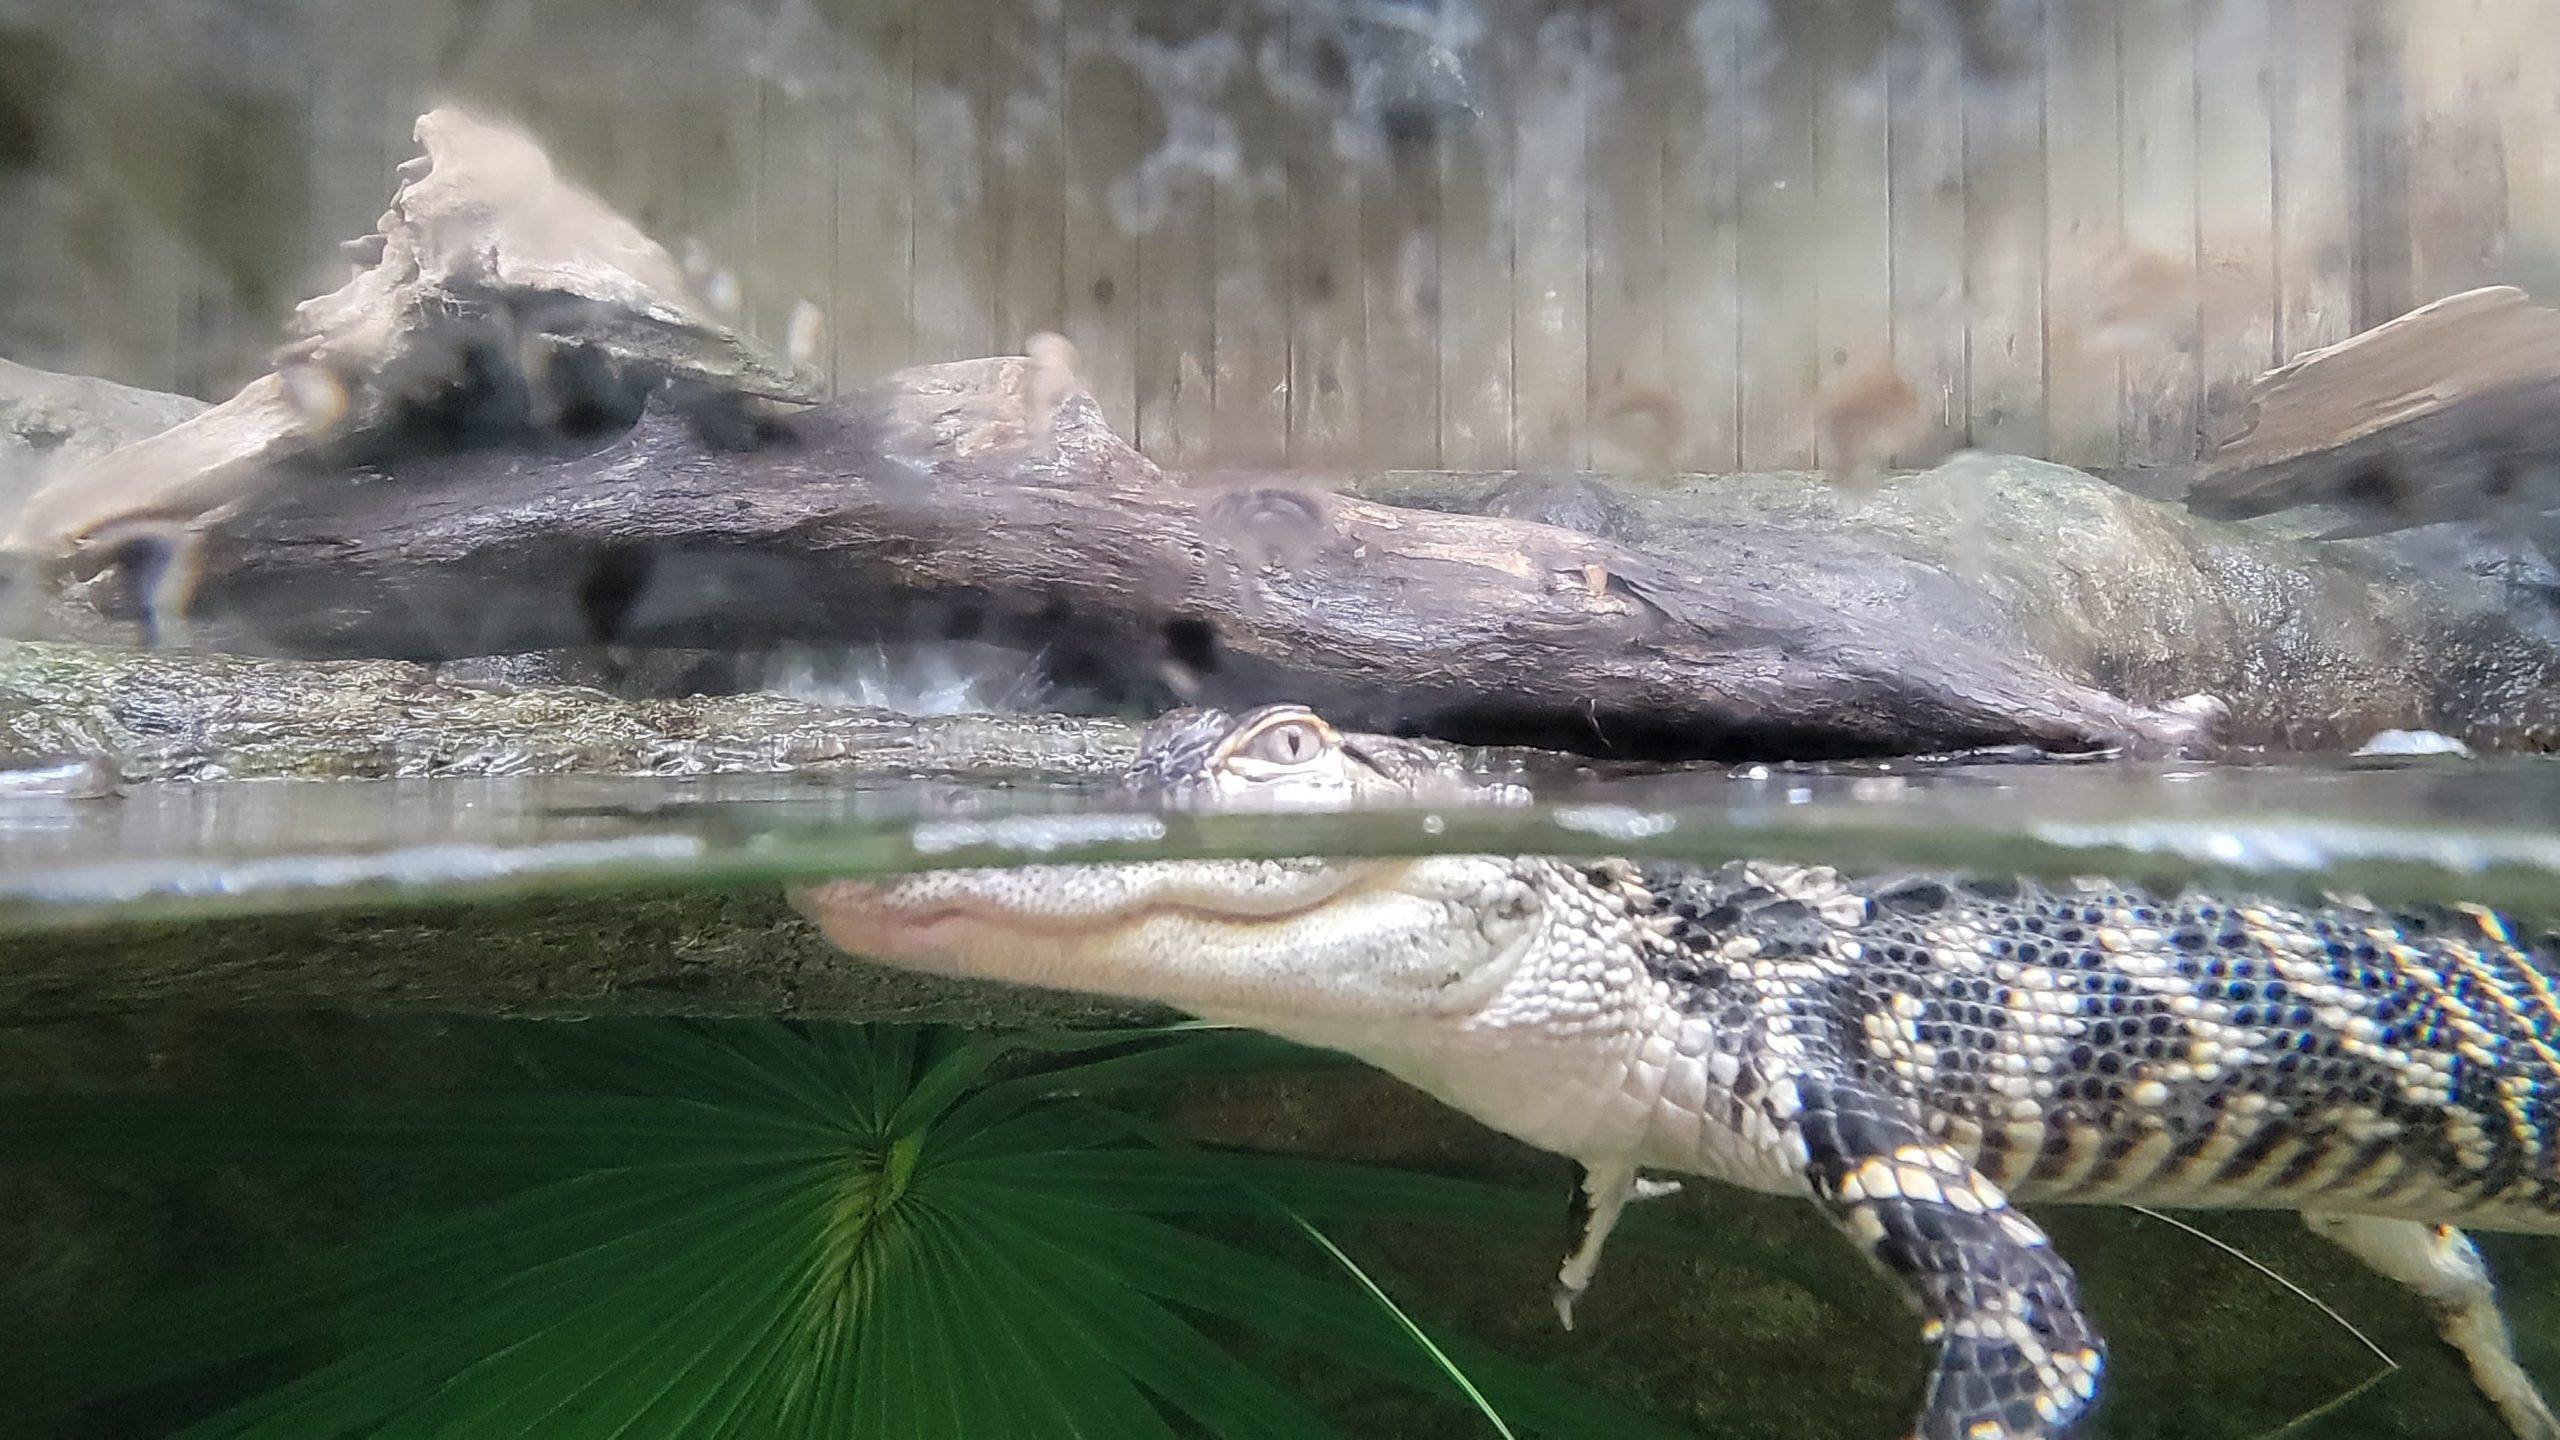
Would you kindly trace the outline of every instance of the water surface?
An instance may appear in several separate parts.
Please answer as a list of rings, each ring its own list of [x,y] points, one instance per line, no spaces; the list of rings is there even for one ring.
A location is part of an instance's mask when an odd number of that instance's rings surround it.
[[[288,781],[136,786],[113,798],[0,797],[0,928],[48,928],[135,917],[218,916],[508,895],[565,888],[741,884],[947,866],[1217,855],[1380,854],[1469,851],[1644,855],[1698,862],[1774,857],[1861,870],[1932,869],[2231,885],[2300,897],[2347,889],[2385,903],[2467,899],[2545,913],[2560,909],[2560,760],[2427,757],[2306,764],[1877,764],[1520,772],[1535,800],[1519,807],[1377,807],[1353,813],[1214,814],[1153,812],[1107,784],[1027,778],[595,777],[389,781]]]

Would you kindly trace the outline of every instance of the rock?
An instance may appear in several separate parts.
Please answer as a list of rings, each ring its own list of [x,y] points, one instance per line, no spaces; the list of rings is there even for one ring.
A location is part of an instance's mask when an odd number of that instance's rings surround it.
[[[36,370],[0,358],[0,533],[9,528],[22,501],[57,467],[98,457],[124,444],[159,433],[204,411],[205,403],[188,397],[134,388],[103,379]]]
[[[1603,539],[1628,541],[1641,539],[1641,526],[1623,499],[1608,483],[1590,475],[1523,473],[1504,482],[1491,493],[1478,513],[1553,525]]]
[[[2378,732],[2353,753],[2360,757],[2387,756],[2429,756],[2448,755],[2469,758],[2474,752],[2460,741],[2431,731],[2394,730]]]
[[[98,799],[115,795],[121,783],[120,773],[112,761],[100,756],[62,754],[58,755],[0,755],[0,801],[19,799]]]
[[[0,461],[10,465],[37,465],[52,460],[84,460],[157,433],[205,411],[206,403],[189,397],[128,386],[100,378],[43,371],[0,359]]]

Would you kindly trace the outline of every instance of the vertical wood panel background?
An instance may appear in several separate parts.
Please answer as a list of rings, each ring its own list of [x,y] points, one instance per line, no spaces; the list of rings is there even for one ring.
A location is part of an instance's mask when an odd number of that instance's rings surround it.
[[[2048,215],[2047,77],[2058,69],[2046,52],[2047,7],[2069,4],[2071,0],[2025,0],[2006,8],[2018,31],[2005,47],[1969,64],[1964,92],[1963,151],[1966,353],[1965,440],[1987,448],[2036,455],[2047,454],[2045,297]]]
[[[2158,313],[2146,303],[2141,316],[2118,314],[2128,297],[2125,282],[2139,274],[2126,247],[2122,20],[2115,0],[2047,0],[2043,52],[2047,162],[2044,168],[2046,269],[2042,300],[2044,336],[2043,399],[2048,418],[2050,458],[2080,466],[2109,467],[2123,460],[2119,397],[2124,385],[2124,353],[2135,321]]]
[[[2238,422],[2247,383],[2266,367],[2447,292],[2500,280],[2560,298],[2560,6],[2540,0],[1628,0],[798,0],[785,4],[500,0],[214,5],[138,0],[99,20],[91,7],[49,2],[0,41],[26,50],[37,153],[14,171],[0,238],[0,354],[159,386],[220,394],[255,370],[291,303],[339,274],[335,243],[371,224],[419,108],[450,98],[518,119],[560,162],[695,264],[706,293],[764,339],[798,346],[847,388],[901,365],[1006,350],[1037,329],[1066,332],[1110,421],[1166,463],[1187,466],[1714,469],[1855,465],[1875,405],[1908,404],[1883,431],[1894,460],[1918,464],[1966,442],[2108,468],[2181,467]]]

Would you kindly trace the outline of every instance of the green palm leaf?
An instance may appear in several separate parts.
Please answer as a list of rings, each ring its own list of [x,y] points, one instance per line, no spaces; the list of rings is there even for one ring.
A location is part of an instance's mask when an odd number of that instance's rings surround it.
[[[391,1224],[312,1263],[236,1274],[160,1300],[106,1329],[0,1355],[0,1386],[35,1403],[115,1416],[119,1397],[179,1379],[211,1380],[286,1356],[301,1363],[280,1385],[211,1402],[177,1433],[192,1437],[559,1437],[606,1440],[703,1435],[1110,1439],[1204,1433],[1243,1440],[1337,1440],[1322,1416],[1219,1344],[1201,1322],[1242,1323],[1301,1352],[1340,1360],[1460,1404],[1472,1390],[1522,1432],[1638,1440],[1671,1432],[1554,1376],[1444,1336],[1426,1342],[1376,1296],[1319,1269],[1290,1227],[1315,1218],[1554,1226],[1553,1198],[1374,1167],[1200,1150],[1090,1098],[1282,1064],[1327,1063],[1255,1035],[1184,1026],[1141,1033],[980,1038],[915,1028],[619,1021],[512,1029],[524,1079],[453,1095],[343,1095],[316,1107],[308,1094],[54,1097],[0,1105],[0,1161],[427,1167],[477,1177],[479,1199]],[[1196,1215],[1263,1230],[1258,1247],[1184,1230]]]

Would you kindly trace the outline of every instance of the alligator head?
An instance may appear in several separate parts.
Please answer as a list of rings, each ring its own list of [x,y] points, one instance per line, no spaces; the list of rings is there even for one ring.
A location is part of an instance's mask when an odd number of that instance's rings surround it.
[[[1595,938],[1635,923],[1622,912],[1600,927],[1608,892],[1559,862],[1489,855],[1402,858],[1198,859],[938,871],[893,879],[831,882],[795,891],[794,902],[841,948],[901,967],[1148,1000],[1393,1062],[1378,1047],[1402,1053],[1448,1027],[1472,1026],[1537,984],[1565,922]],[[1329,807],[1369,802],[1502,803],[1522,798],[1517,788],[1472,780],[1448,752],[1415,742],[1339,731],[1301,706],[1270,706],[1237,715],[1211,710],[1176,711],[1147,730],[1127,783],[1163,804],[1241,808]]]

